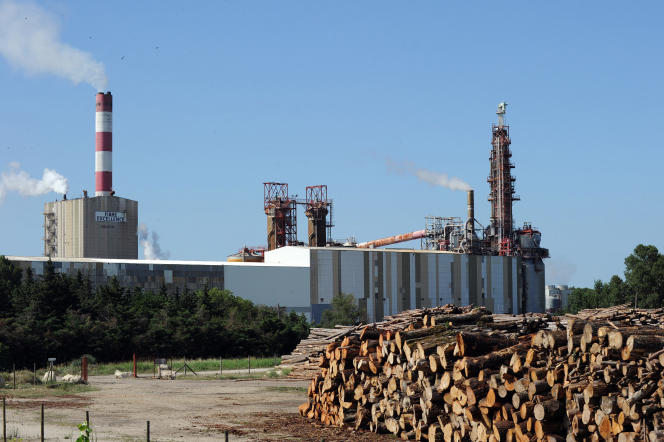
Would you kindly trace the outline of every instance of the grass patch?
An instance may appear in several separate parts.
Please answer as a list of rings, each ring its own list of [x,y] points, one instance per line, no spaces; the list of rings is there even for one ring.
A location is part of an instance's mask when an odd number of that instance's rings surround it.
[[[133,371],[133,361],[124,361],[122,362],[116,362],[93,364],[88,365],[88,372],[89,376],[100,375],[113,375],[116,370],[124,372],[129,372]],[[218,372],[220,368],[220,359],[187,359],[186,361],[189,367],[197,372],[202,371],[214,371]],[[223,360],[222,370],[230,370],[246,369],[250,366],[247,358],[232,358]],[[281,364],[281,357],[259,358],[255,358],[251,357],[251,368],[269,368]],[[137,362],[137,370],[139,374],[152,373],[154,368],[153,360],[141,360]],[[167,359],[168,363],[173,370],[177,370],[184,366],[185,359]],[[80,361],[69,364],[66,368],[69,372],[76,373],[80,373]]]
[[[113,375],[116,370],[127,372],[133,371],[133,361],[122,361],[118,362],[96,363],[88,363],[88,376],[103,375]],[[195,371],[209,371],[220,372],[220,359],[186,359],[188,366]],[[55,373],[59,377],[69,374],[79,375],[81,371],[81,362],[79,358],[68,363],[54,366]],[[223,371],[230,370],[246,370],[249,366],[248,358],[224,358],[222,367]],[[257,358],[251,357],[251,368],[270,368],[281,364],[281,357]],[[16,384],[33,384],[33,370],[16,370]],[[137,365],[138,373],[144,375],[153,373],[154,365],[152,360],[138,360]],[[9,371],[0,371],[0,377],[4,379],[6,385],[13,386],[13,373]],[[184,366],[185,359],[166,359],[174,371]],[[36,370],[38,385],[46,372],[45,367]]]
[[[53,397],[77,394],[98,390],[98,389],[89,385],[82,384],[60,383],[56,383],[52,384],[31,385],[27,384],[17,385],[17,389],[2,389],[0,394],[9,398],[25,398],[48,397]]]
[[[233,373],[218,375],[220,374],[210,375],[199,375],[197,376],[189,373],[185,376],[178,373],[177,380],[231,380],[254,379],[281,378],[288,376],[291,370],[290,369],[278,370],[273,369],[265,372],[251,373]]]

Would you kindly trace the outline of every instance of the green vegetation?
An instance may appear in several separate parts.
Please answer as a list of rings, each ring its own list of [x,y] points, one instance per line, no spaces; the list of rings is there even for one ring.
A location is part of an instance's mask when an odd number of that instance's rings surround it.
[[[332,307],[322,313],[320,327],[332,328],[336,325],[355,325],[359,320],[359,310],[356,302],[352,294],[347,294],[341,293],[334,296],[332,302]]]
[[[128,372],[133,371],[133,361],[124,361],[122,362],[112,362],[89,365],[88,371],[89,375],[112,375],[117,370],[124,372]],[[220,360],[218,359],[203,359],[185,360],[188,366],[196,372],[211,371],[219,371],[220,365]],[[281,357],[273,357],[257,358],[251,357],[251,368],[269,368],[281,363]],[[247,358],[233,358],[231,359],[223,359],[222,370],[228,370],[247,369],[249,363]],[[152,360],[137,360],[137,373],[153,373],[154,364]],[[179,359],[168,359],[167,362],[174,371],[184,366],[185,359],[177,358]],[[77,373],[80,369],[80,361],[77,360],[66,367],[64,371],[71,373]]]
[[[90,435],[92,432],[92,430],[86,421],[77,426],[78,430],[81,432],[79,436],[76,440],[76,442],[90,442]]]
[[[617,275],[613,276],[607,284],[597,279],[593,288],[574,288],[568,299],[568,308],[564,311],[574,313],[586,308],[599,308],[626,303],[632,304],[636,301],[637,307],[644,308],[658,307],[664,304],[664,257],[655,246],[639,244],[625,260],[624,280]]]
[[[36,278],[30,270],[23,272],[4,257],[0,257],[0,368],[9,368],[13,362],[18,367],[32,368],[33,361],[43,366],[48,357],[55,357],[60,361],[72,361],[87,353],[103,361],[131,360],[133,352],[142,357],[184,357],[188,359],[252,356],[270,356],[289,353],[302,338],[308,335],[309,325],[304,316],[264,306],[258,306],[227,291],[214,288],[192,292],[187,290],[170,293],[164,288],[155,293],[148,291],[123,289],[114,278],[109,284],[93,289],[89,280],[80,273],[74,277],[56,272],[49,261],[43,277]]]

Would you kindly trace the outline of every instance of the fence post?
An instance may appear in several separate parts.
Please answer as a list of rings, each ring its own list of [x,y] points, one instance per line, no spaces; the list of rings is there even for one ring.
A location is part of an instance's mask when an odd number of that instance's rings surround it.
[[[88,380],[88,360],[87,356],[83,356],[81,362],[81,379],[87,382]]]
[[[229,434],[228,430],[225,430],[225,442],[229,442]]]
[[[6,399],[3,395],[2,403],[3,402],[2,416],[3,424],[3,442],[7,442],[6,429],[6,410],[5,412],[6,406]]]
[[[136,378],[137,376],[136,356],[136,355],[137,354],[133,353],[133,377]]]
[[[36,363],[33,362],[33,384],[36,385]]]
[[[147,424],[147,442],[150,442],[150,422],[148,419]]]
[[[251,374],[251,367],[250,360],[250,356],[248,356],[248,373]]]
[[[220,377],[223,372],[223,359],[220,355]]]
[[[13,365],[13,388],[16,389],[16,377],[15,362]]]
[[[41,406],[41,442],[44,442],[45,438],[44,427],[44,403],[42,403]]]
[[[90,411],[86,410],[86,425],[88,428],[88,430],[90,425],[89,416],[89,412]]]

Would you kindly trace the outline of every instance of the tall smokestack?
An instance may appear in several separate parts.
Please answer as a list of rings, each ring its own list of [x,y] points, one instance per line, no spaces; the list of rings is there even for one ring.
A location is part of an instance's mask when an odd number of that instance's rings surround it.
[[[112,187],[112,96],[110,92],[103,93],[99,92],[96,96],[96,143],[95,166],[95,182],[96,180],[95,196],[106,196],[111,195]]]

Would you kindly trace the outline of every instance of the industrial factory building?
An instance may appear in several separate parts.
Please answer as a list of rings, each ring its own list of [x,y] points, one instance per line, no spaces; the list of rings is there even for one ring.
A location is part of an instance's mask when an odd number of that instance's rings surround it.
[[[112,94],[109,92],[96,94],[95,131],[95,196],[89,198],[86,190],[82,199],[64,200],[46,203],[44,207],[44,255],[53,258],[103,258],[138,259],[138,240],[137,236],[138,216],[138,202],[116,196],[112,188]]]
[[[291,196],[286,183],[264,182],[264,212],[267,218],[266,247],[245,248],[222,262],[138,260],[138,202],[116,196],[112,188],[112,98],[110,92],[96,95],[95,196],[51,202],[44,205],[44,257],[8,257],[14,262],[38,276],[43,274],[49,258],[57,271],[73,275],[80,273],[88,277],[93,285],[106,284],[114,277],[124,287],[150,290],[198,290],[209,286],[231,290],[234,294],[260,304],[277,305],[306,314],[316,322],[340,292],[355,296],[363,321],[373,322],[407,309],[437,306],[449,303],[482,305],[497,313],[541,312],[545,310],[544,259],[548,257],[548,250],[540,247],[541,233],[529,225],[515,229],[512,206],[516,200],[511,159],[509,126],[504,124],[505,102],[498,106],[498,124],[492,126],[489,182],[490,220],[484,227],[474,217],[474,191],[468,191],[467,217],[425,217],[423,229],[389,237],[360,243],[350,240],[340,243],[331,240],[333,204],[328,198],[326,185],[308,186],[304,200]],[[302,208],[307,219],[306,242],[298,241],[297,222],[298,208]],[[383,247],[417,239],[421,240],[421,249],[400,249]]]
[[[331,305],[333,296],[340,293],[352,294],[357,298],[362,320],[370,322],[382,320],[385,316],[409,309],[439,306],[451,303],[459,305],[482,305],[497,313],[518,313],[524,311],[544,311],[544,297],[534,296],[524,299],[522,295],[525,284],[541,284],[541,287],[533,287],[532,292],[543,291],[543,279],[525,280],[527,275],[537,275],[530,269],[524,268],[522,258],[515,256],[485,256],[436,251],[405,249],[368,249],[344,247],[311,248],[306,247],[285,247],[266,253],[265,260],[270,263],[303,265],[309,267],[309,300],[314,316]]]
[[[200,290],[207,286],[230,290],[236,295],[259,304],[279,306],[304,314],[312,320],[319,321],[323,310],[329,308],[335,294],[344,293],[351,294],[357,299],[362,320],[370,322],[382,320],[384,316],[408,309],[443,305],[448,303],[484,305],[496,313],[516,313],[524,311],[544,311],[544,297],[531,296],[524,305],[523,291],[525,274],[522,258],[511,256],[485,256],[410,249],[375,249],[340,247],[327,247],[287,246],[265,253],[265,262],[155,261],[79,258],[75,259],[51,259],[56,271],[76,276],[78,272],[88,277],[93,285],[107,284],[114,277],[124,287],[158,291],[163,287],[171,292],[177,289]],[[9,257],[22,269],[30,268],[35,276],[43,275],[48,258],[42,257]]]
[[[53,258],[107,258],[138,259],[137,227],[138,223],[138,202],[114,196],[100,196],[89,198],[85,194],[84,197],[70,200],[63,200],[45,203],[44,212],[44,255]]]

